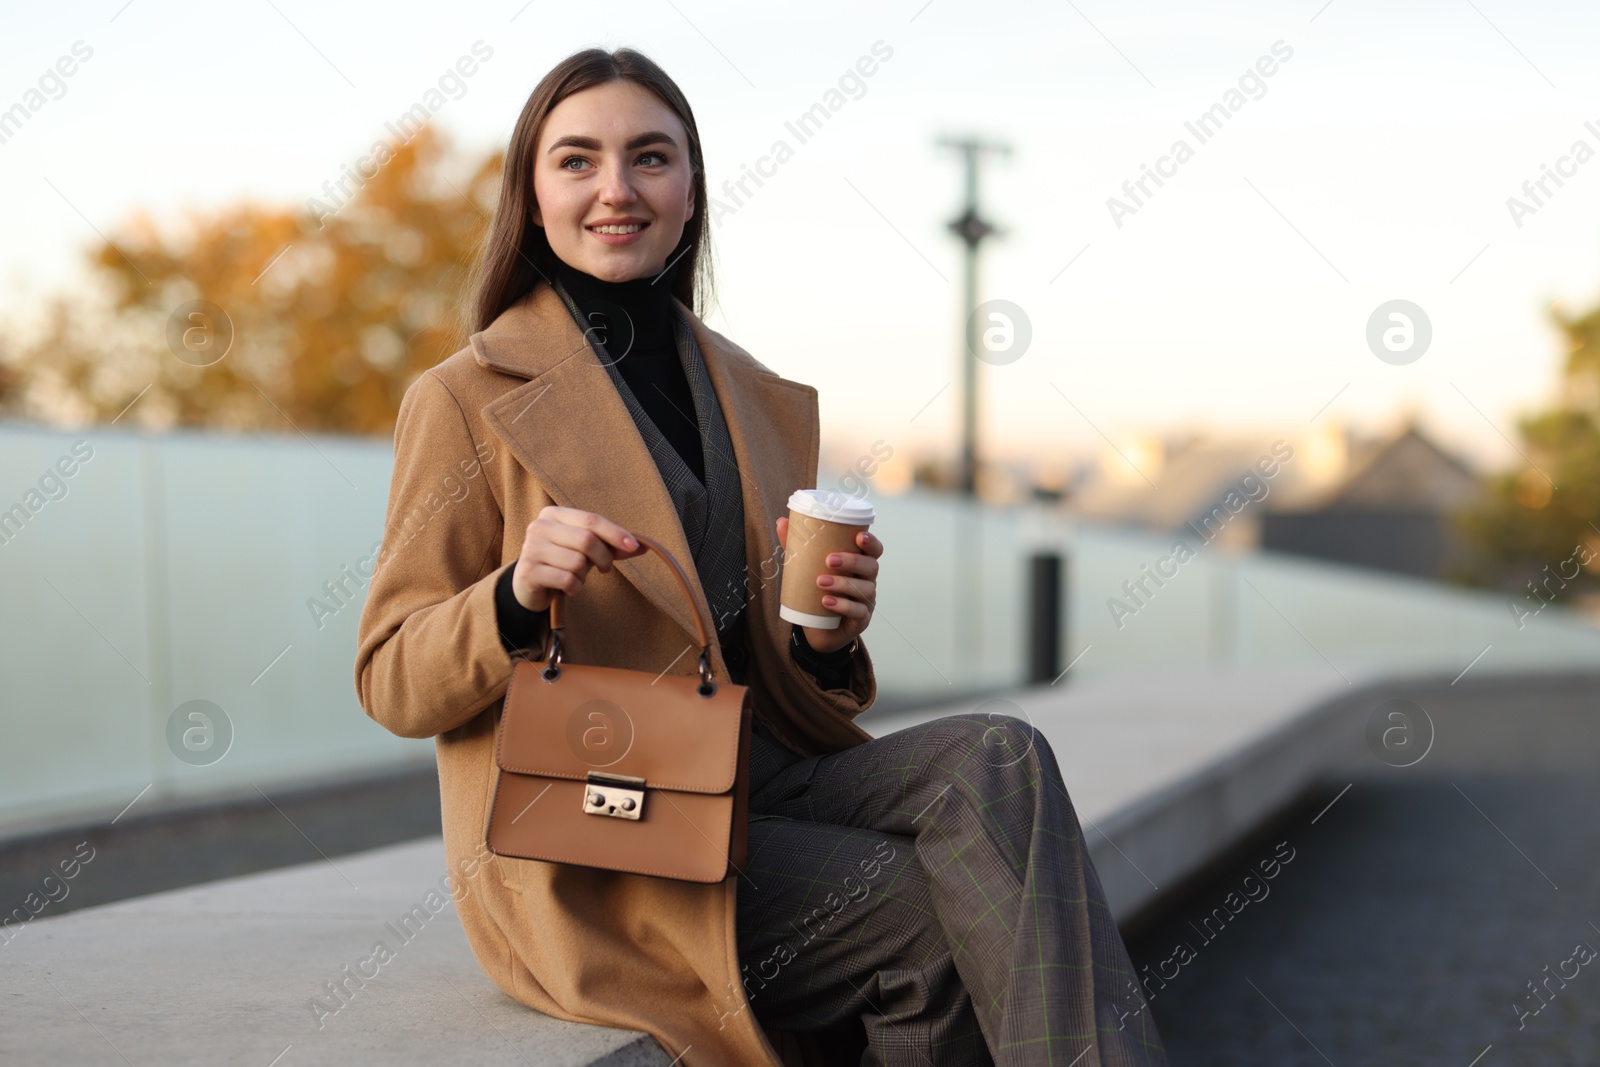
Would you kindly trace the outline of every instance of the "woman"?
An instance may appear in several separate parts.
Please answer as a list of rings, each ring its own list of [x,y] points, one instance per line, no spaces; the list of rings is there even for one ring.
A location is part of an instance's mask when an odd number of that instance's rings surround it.
[[[962,715],[876,740],[851,721],[877,696],[871,661],[860,635],[871,621],[882,543],[865,533],[818,578],[842,624],[825,630],[782,623],[773,578],[786,536],[785,502],[792,490],[817,484],[817,390],[779,377],[699,320],[708,269],[705,174],[694,116],[674,82],[639,52],[589,49],[562,62],[535,87],[511,138],[499,204],[474,275],[470,344],[413,382],[400,407],[385,542],[360,623],[356,681],[364,710],[397,735],[436,738],[446,849],[459,915],[480,965],[503,991],[552,1016],[651,1032],[684,1065],[1165,1063],[1048,745],[1026,725],[985,719]],[[714,886],[492,855],[482,842],[495,780],[494,737],[513,658],[543,648],[552,591],[565,593],[569,661],[692,675],[692,620],[666,564],[640,548],[633,531],[655,536],[684,564],[717,631],[712,670],[752,689],[749,859],[745,870]]]

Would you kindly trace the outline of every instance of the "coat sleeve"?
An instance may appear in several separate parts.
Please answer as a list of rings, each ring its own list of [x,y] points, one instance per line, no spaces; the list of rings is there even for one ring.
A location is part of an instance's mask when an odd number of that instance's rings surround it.
[[[482,466],[494,459],[493,443],[474,443],[465,417],[449,388],[430,370],[411,385],[402,400],[395,429],[395,459],[386,513],[383,543],[359,624],[355,680],[361,706],[370,717],[398,736],[428,738],[467,723],[505,693],[512,665],[496,623],[495,584],[512,563],[498,564],[504,521]]]
[[[795,677],[809,699],[826,705],[852,719],[869,708],[876,701],[877,689],[875,673],[864,634],[856,638],[856,651],[848,657],[833,677],[818,677],[809,669],[795,672]]]
[[[793,660],[808,671],[823,690],[842,689],[849,687],[850,667],[854,652],[850,646],[826,653],[815,652],[803,636],[803,628],[798,624],[791,624],[790,651]]]

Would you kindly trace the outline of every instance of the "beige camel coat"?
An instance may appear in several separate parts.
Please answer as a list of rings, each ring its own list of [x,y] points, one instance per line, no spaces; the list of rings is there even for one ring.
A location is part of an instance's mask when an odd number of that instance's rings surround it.
[[[650,1032],[688,1067],[823,1066],[808,1039],[763,1030],[746,1001],[735,937],[737,875],[711,885],[494,856],[483,846],[487,815],[496,780],[493,743],[511,667],[495,626],[494,584],[518,556],[526,527],[549,503],[588,510],[658,539],[686,566],[701,611],[710,616],[681,525],[659,473],[611,380],[559,297],[543,282],[461,349],[421,376],[405,393],[395,430],[396,452],[383,544],[359,625],[355,679],[362,707],[379,723],[399,736],[436,739],[446,854],[459,916],[481,968],[507,994],[551,1016]],[[826,691],[789,657],[789,624],[778,617],[776,520],[792,490],[816,485],[819,439],[817,390],[777,375],[686,311],[724,413],[741,475],[747,549],[751,659],[748,676],[755,712],[789,747],[808,755],[838,751],[871,739],[852,719],[876,699],[876,683],[864,640],[857,651],[848,690]],[[572,662],[687,675],[696,672],[692,616],[664,561],[649,553],[617,563],[610,575],[591,569],[581,593],[567,603],[565,657]],[[727,677],[719,650],[713,670]]]

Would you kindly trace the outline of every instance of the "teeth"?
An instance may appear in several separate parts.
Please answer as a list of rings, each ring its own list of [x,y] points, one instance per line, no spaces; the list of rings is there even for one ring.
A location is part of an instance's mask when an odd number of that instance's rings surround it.
[[[644,228],[643,224],[626,224],[624,225],[605,225],[588,227],[592,232],[610,234],[629,234],[637,232]]]

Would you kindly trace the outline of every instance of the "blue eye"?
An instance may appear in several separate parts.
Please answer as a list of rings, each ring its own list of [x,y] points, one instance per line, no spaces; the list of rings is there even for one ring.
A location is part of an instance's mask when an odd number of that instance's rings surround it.
[[[576,162],[588,164],[588,161],[582,157],[576,156],[571,156],[561,160],[560,168],[570,170],[575,169],[567,165]]]
[[[642,163],[648,157],[656,157],[659,163],[653,165],[663,165],[668,162],[667,158],[663,152],[653,150],[643,153],[639,158]]]

